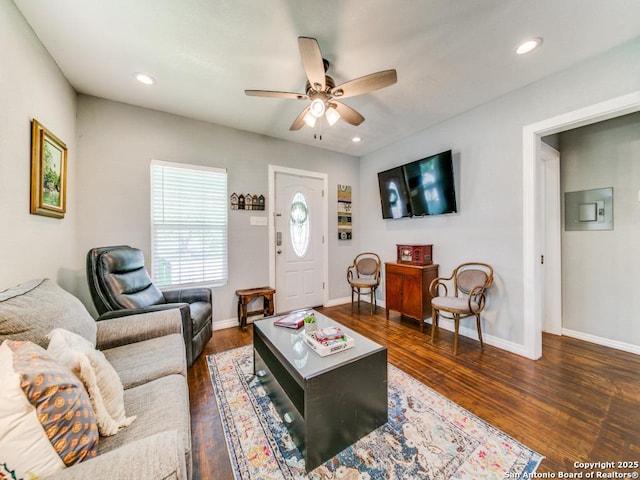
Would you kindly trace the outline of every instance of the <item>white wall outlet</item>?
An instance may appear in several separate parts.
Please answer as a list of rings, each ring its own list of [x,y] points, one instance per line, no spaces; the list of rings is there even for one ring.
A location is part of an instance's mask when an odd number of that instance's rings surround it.
[[[250,219],[250,225],[253,226],[266,226],[268,225],[268,221],[267,217],[263,216],[251,216]]]

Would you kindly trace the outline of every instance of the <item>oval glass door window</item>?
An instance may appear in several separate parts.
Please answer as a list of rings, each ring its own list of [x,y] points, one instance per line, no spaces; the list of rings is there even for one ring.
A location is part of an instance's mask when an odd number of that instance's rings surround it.
[[[307,201],[302,193],[298,192],[293,197],[290,209],[290,231],[292,246],[295,253],[298,258],[302,258],[307,253],[309,245],[310,229],[310,221]]]

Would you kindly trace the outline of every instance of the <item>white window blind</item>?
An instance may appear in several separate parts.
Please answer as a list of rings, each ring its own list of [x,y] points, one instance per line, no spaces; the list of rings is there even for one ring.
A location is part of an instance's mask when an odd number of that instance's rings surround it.
[[[152,264],[152,278],[158,286],[193,284],[226,284],[228,274],[227,259],[227,170],[215,168],[164,162],[153,160],[151,164]]]

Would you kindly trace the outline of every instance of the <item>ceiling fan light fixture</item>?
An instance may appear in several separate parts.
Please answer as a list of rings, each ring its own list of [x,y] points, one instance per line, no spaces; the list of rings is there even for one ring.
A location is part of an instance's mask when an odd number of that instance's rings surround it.
[[[321,99],[315,98],[311,103],[309,111],[314,117],[319,118],[325,113],[325,106],[324,101],[320,100]]]
[[[311,110],[309,110],[305,115],[303,119],[306,125],[312,128],[316,125],[317,118],[314,114],[313,115]]]
[[[325,115],[328,122],[330,126],[333,126],[340,118],[341,117],[339,113],[335,108],[331,106],[326,110],[326,114]]]

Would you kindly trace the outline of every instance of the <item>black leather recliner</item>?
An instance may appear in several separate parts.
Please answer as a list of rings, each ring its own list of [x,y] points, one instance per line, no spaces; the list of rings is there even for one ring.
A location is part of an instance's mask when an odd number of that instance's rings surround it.
[[[144,265],[144,257],[141,250],[128,246],[123,245],[94,248],[88,252],[86,265],[88,283],[94,304],[99,314],[98,321],[110,318],[172,308],[179,308],[181,312],[187,360],[189,367],[202,352],[212,335],[212,305],[211,290],[207,288],[188,288],[165,290],[161,291],[153,283]]]

